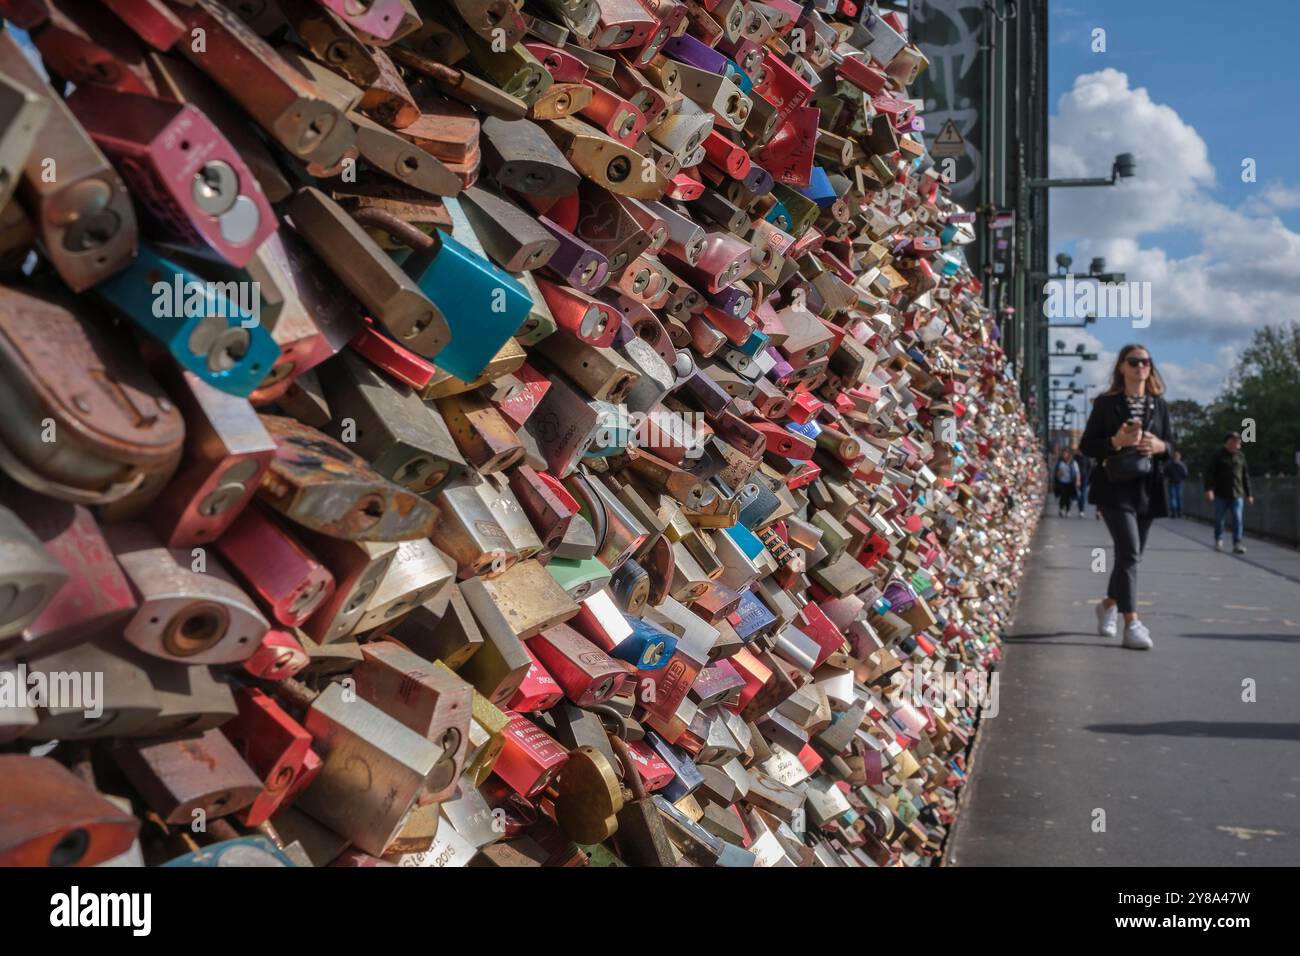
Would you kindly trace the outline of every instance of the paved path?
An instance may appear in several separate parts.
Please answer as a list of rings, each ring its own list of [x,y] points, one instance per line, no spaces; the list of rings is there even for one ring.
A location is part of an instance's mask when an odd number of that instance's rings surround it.
[[[1089,570],[1097,547],[1111,560],[1108,535],[1093,515],[1057,519],[1054,506],[1040,526],[999,677],[999,713],[982,724],[960,817],[948,848],[948,865],[1300,865],[1300,551],[1249,539],[1245,558],[1212,551],[1209,527],[1189,520],[1155,522],[1139,574],[1139,612],[1153,634],[1155,650],[1136,653],[1096,634],[1092,604],[1104,593],[1105,575]],[[1246,678],[1254,680],[1256,703],[1242,701]],[[1095,831],[1098,810],[1104,811],[1105,832]]]

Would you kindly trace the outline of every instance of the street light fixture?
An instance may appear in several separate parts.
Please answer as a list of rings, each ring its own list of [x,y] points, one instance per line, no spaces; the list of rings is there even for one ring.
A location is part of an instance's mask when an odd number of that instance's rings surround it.
[[[1114,156],[1109,178],[1074,178],[1058,179],[1021,177],[1017,185],[1017,211],[1027,230],[1031,207],[1030,198],[1033,193],[1054,188],[1113,186],[1121,179],[1131,178],[1136,174],[1137,162],[1133,153],[1122,153]],[[1057,256],[1056,263],[1062,275],[1040,275],[1032,271],[1030,250],[1033,246],[1026,233],[1016,270],[1028,280],[1028,296],[1041,295],[1041,288],[1035,288],[1035,280],[1070,278],[1069,267],[1073,260],[1063,254]],[[1052,325],[1045,314],[1041,320],[1036,316],[1024,316],[1024,327],[1016,331],[1016,342],[1027,341],[1034,343],[1042,341],[1038,336],[1043,328]],[[1031,385],[1026,377],[1023,387],[1027,396],[1036,391],[1049,376],[1050,364],[1043,364],[1037,374],[1043,376]],[[1123,281],[1122,275],[1102,273],[1100,269],[1095,269],[1099,274],[1088,277],[1103,282]],[[1035,362],[1042,357],[1038,345],[1033,343],[1030,360]],[[1084,354],[1079,357],[1086,361],[1096,360],[1096,355]]]
[[[1032,280],[1044,283],[1063,280],[1093,280],[1105,284],[1126,281],[1126,273],[1112,273],[1105,272],[1105,257],[1094,257],[1091,261],[1087,275],[1070,273],[1069,268],[1073,261],[1067,253],[1059,253],[1056,257],[1057,273],[1031,273]],[[1085,328],[1097,320],[1094,314],[1084,315],[1082,322],[1048,322],[1048,328]]]
[[[1114,186],[1119,179],[1135,177],[1137,162],[1133,153],[1121,153],[1114,158],[1110,178],[1102,177],[1093,178],[1029,179],[1027,183],[1028,188],[1034,189],[1107,186]]]

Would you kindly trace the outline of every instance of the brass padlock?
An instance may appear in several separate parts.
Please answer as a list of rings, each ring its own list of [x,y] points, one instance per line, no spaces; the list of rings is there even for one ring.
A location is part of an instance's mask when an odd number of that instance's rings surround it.
[[[668,177],[648,158],[588,125],[572,117],[563,117],[545,122],[547,132],[574,168],[585,177],[616,194],[643,199],[659,199],[668,189]]]
[[[304,187],[296,192],[287,207],[294,228],[362,303],[374,319],[382,324],[403,345],[426,357],[435,357],[450,338],[450,332],[441,313],[419,288],[370,237],[362,226],[323,193],[311,187]]]
[[[297,806],[368,853],[381,857],[400,831],[443,753],[440,748],[352,692],[352,700],[341,684],[330,684],[310,705],[304,723],[324,761],[314,781],[297,797]]]
[[[618,829],[618,814],[623,808],[627,794],[609,760],[595,747],[581,747],[571,752],[555,783],[556,796],[555,800],[556,820],[565,835],[577,842],[585,844],[600,843],[612,836]]]
[[[441,801],[450,797],[454,791],[469,750],[469,727],[473,712],[473,687],[449,671],[435,667],[429,662],[394,643],[380,640],[363,646],[365,661],[355,672],[357,694],[438,746],[443,752],[426,785],[426,798],[432,801]]]

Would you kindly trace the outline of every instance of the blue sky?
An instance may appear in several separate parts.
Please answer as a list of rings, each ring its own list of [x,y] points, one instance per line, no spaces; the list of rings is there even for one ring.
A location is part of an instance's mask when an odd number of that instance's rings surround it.
[[[1297,0],[1255,0],[1240,7],[1198,0],[1068,0],[1050,3],[1049,89],[1052,176],[1107,175],[1113,154],[1126,151],[1138,154],[1138,177],[1112,188],[1057,190],[1051,194],[1051,253],[1070,251],[1079,270],[1095,255],[1105,255],[1108,269],[1126,272],[1129,280],[1151,281],[1151,326],[1136,330],[1123,318],[1102,319],[1085,333],[1062,329],[1052,337],[1085,342],[1104,353],[1082,381],[1101,381],[1120,345],[1137,339],[1151,348],[1176,397],[1212,398],[1254,328],[1300,317],[1300,98],[1296,45],[1300,6]],[[1242,161],[1254,159],[1256,182],[1243,182]],[[1095,29],[1105,30],[1105,51],[1093,51]]]

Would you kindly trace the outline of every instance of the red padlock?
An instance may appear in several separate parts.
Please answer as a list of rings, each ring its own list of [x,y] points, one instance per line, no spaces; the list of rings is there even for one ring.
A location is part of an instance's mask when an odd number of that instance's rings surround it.
[[[67,98],[67,105],[126,180],[139,207],[165,237],[187,247],[205,245],[234,266],[244,267],[265,239],[278,229],[278,220],[258,182],[230,142],[197,107],[92,84],[79,85]]]
[[[626,747],[647,792],[652,792],[668,785],[675,778],[675,773],[670,765],[643,741],[629,741]]]
[[[629,675],[626,667],[606,654],[568,625],[558,624],[529,639],[527,643],[529,653],[546,667],[565,696],[579,707],[590,707],[605,702],[621,693]]]
[[[330,598],[336,588],[333,576],[286,528],[259,508],[252,507],[245,510],[216,543],[217,548],[244,582],[254,591],[260,601],[279,622],[289,627],[298,627]]]
[[[4,503],[18,515],[43,544],[49,554],[69,572],[70,578],[40,614],[5,648],[21,656],[43,655],[90,640],[121,626],[138,606],[132,589],[89,510],[83,506],[44,497],[10,483],[4,490]]]
[[[503,735],[503,747],[492,772],[506,783],[517,793],[526,798],[536,795],[547,787],[568,759],[568,751],[545,732],[519,713],[508,712],[508,722]]]
[[[263,781],[263,789],[250,805],[237,813],[238,820],[246,826],[255,827],[267,821],[284,802],[286,797],[309,771],[306,758],[311,749],[312,736],[285,712],[270,696],[255,688],[238,688],[234,694],[238,715],[221,726],[220,730],[231,742],[244,760]]]
[[[166,377],[169,392],[185,419],[185,453],[180,467],[147,513],[152,525],[169,547],[178,548],[210,543],[219,538],[247,506],[275,454],[275,444],[246,400],[213,387],[189,371],[174,369]]]
[[[279,682],[295,675],[307,666],[311,658],[292,634],[281,630],[269,630],[263,636],[256,651],[240,665],[250,675],[270,681]]]
[[[509,709],[521,713],[539,713],[549,709],[559,703],[565,696],[561,687],[533,652],[529,644],[525,644],[525,651],[531,660],[528,670],[520,685],[508,702]]]

